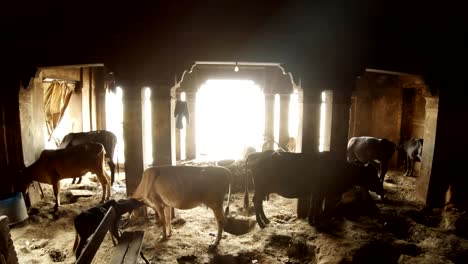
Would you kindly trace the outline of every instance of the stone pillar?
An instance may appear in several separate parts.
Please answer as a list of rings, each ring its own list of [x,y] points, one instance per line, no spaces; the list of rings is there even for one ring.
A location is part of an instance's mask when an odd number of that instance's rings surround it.
[[[93,73],[94,78],[95,90],[94,90],[96,97],[96,129],[99,130],[106,129],[106,90],[104,76],[104,67],[94,67],[93,69],[94,75]]]
[[[279,142],[278,142],[281,147],[284,147],[288,145],[289,137],[289,114],[290,98],[290,94],[281,94],[280,97],[280,119],[279,124],[280,122],[279,133]]]
[[[318,152],[319,142],[320,117],[321,93],[320,91],[311,89],[304,89],[303,94],[303,111],[302,146],[302,152],[307,153]],[[297,212],[298,218],[303,218],[307,217],[310,204],[309,197],[303,197],[298,199],[297,206]]]
[[[195,114],[196,104],[196,91],[192,90],[193,91],[186,91],[186,99],[188,108],[189,116],[189,121],[186,128],[186,159],[188,160],[195,159],[197,151],[196,150],[196,118]]]
[[[348,138],[350,112],[350,108],[351,102],[350,95],[345,92],[345,90],[340,91],[335,89],[332,94],[332,111],[331,118],[332,122],[331,126],[331,130],[330,151],[336,153],[336,155],[346,158],[346,153]]]
[[[427,203],[429,198],[429,187],[433,179],[431,179],[434,154],[434,150],[436,135],[438,114],[439,104],[439,97],[425,97],[426,103],[424,138],[423,151],[422,155],[421,168],[419,176],[416,185],[416,196],[421,202]]]
[[[175,128],[175,118],[174,113],[176,100],[179,99],[180,101],[180,89],[179,91],[176,87],[172,87],[174,88],[171,88],[171,131],[175,131],[172,133],[174,145],[173,143],[173,150],[175,153],[175,161],[179,161],[182,159],[181,154],[181,135],[180,130]]]
[[[273,94],[267,93],[269,94],[265,94],[265,116],[264,135],[264,139],[274,139],[274,101],[275,95]],[[274,145],[271,141],[271,143],[266,144],[263,147],[262,151],[266,150],[270,150],[274,149]]]
[[[170,88],[168,86],[164,87],[153,88],[151,97],[152,105],[152,113],[153,157],[153,166],[171,165],[175,165],[175,153],[172,149],[173,142],[175,135],[175,130],[173,138],[171,126],[173,117],[173,111],[171,111],[171,93]]]
[[[134,85],[125,85],[123,92],[123,134],[125,145],[124,153],[125,157],[125,176],[127,188],[127,195],[131,195],[138,185],[140,181],[144,167],[143,156],[143,140],[142,107],[142,92],[141,88]]]
[[[303,117],[302,140],[302,152],[307,153],[314,152],[318,152],[319,142],[320,116],[321,96],[321,92],[318,90],[308,89],[304,89],[303,96]]]

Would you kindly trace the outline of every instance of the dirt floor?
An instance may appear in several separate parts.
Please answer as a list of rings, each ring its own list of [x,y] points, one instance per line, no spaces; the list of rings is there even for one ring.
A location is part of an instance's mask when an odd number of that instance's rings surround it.
[[[142,249],[147,259],[152,263],[468,263],[468,234],[467,229],[465,212],[445,212],[441,210],[427,210],[414,198],[414,189],[416,178],[403,177],[401,171],[390,171],[386,176],[385,189],[389,201],[384,203],[377,202],[378,214],[371,216],[337,217],[330,222],[326,229],[318,231],[305,220],[296,218],[296,200],[283,198],[276,195],[270,195],[270,200],[264,203],[265,211],[271,222],[266,228],[262,229],[257,225],[253,214],[247,214],[241,209],[243,201],[241,193],[234,193],[228,222],[220,244],[217,250],[213,251],[208,250],[208,245],[214,241],[216,230],[216,225],[212,212],[204,206],[190,210],[178,211],[178,217],[173,220],[173,233],[169,240],[162,242],[158,241],[160,234],[160,227],[156,225],[154,215],[146,222],[139,223],[125,215],[122,222],[122,228],[146,231]],[[20,263],[75,263],[75,257],[72,251],[75,233],[72,219],[82,211],[98,203],[102,194],[100,185],[92,181],[92,177],[86,177],[82,185],[71,185],[69,179],[62,182],[62,204],[58,213],[52,213],[54,201],[51,186],[45,186],[45,200],[30,210],[30,217],[25,222],[11,226],[11,233]],[[109,234],[104,239],[93,263],[108,263],[113,249]],[[73,188],[88,189],[94,191],[94,195],[88,198],[70,199],[67,191]],[[112,199],[126,198],[124,181],[120,177],[114,184],[112,191]],[[137,263],[145,263],[140,258]]]

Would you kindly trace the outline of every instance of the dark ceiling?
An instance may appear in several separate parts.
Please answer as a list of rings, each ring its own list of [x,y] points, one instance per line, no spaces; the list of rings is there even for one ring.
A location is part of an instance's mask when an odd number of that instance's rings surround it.
[[[462,48],[468,47],[461,41],[466,33],[464,7],[435,5],[427,1],[375,1],[369,0],[347,1],[240,1],[72,1],[57,1],[16,1],[1,9],[1,17],[13,52],[8,51],[21,74],[31,74],[37,66],[49,66],[94,63],[104,63],[121,77],[140,81],[159,82],[173,82],[175,74],[179,75],[195,61],[247,61],[280,62],[297,77],[310,82],[353,77],[361,73],[364,68],[375,68],[421,74],[425,74],[447,69],[444,65],[460,59]]]

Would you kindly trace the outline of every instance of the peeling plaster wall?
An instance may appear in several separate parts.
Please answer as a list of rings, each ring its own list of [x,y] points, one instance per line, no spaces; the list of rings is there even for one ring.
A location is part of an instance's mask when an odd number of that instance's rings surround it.
[[[21,88],[19,94],[20,115],[22,144],[23,148],[23,154],[25,166],[28,166],[34,162],[39,156],[45,146],[45,142],[44,140],[46,127],[45,126],[44,94],[42,82],[42,74],[39,73],[30,83],[30,85],[25,89]]]
[[[370,136],[374,137],[385,138],[397,144],[400,139],[400,135],[402,112],[402,90],[399,86],[396,78],[392,76],[380,74],[367,73],[357,81],[356,89],[353,94],[350,121],[349,138],[356,136]],[[397,155],[394,155],[390,163],[390,167],[396,167]]]

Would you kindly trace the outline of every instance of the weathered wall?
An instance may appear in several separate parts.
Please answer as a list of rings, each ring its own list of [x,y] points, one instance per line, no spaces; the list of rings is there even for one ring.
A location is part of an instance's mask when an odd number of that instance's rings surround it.
[[[400,134],[402,114],[402,89],[399,87],[397,78],[393,76],[384,74],[366,73],[356,82],[356,88],[353,93],[350,121],[349,138],[356,136],[370,136],[374,137],[385,138],[397,144],[400,139]],[[390,163],[390,167],[396,167],[397,155],[394,155]]]
[[[19,94],[19,105],[21,129],[21,135],[23,146],[23,157],[25,166],[28,166],[34,162],[39,156],[45,146],[45,135],[46,131],[45,122],[44,97],[44,91],[42,83],[43,75],[39,72],[32,80],[27,88],[21,88]]]

